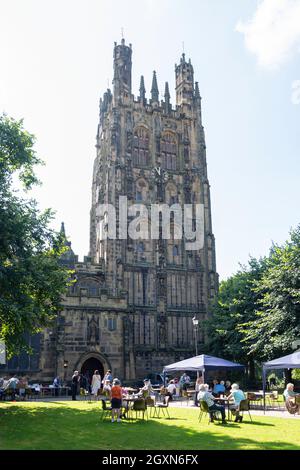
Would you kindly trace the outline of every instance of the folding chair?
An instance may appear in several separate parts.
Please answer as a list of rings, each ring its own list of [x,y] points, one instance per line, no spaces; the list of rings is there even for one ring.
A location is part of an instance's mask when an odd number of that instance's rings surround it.
[[[155,399],[150,397],[147,397],[145,401],[146,403],[147,409],[150,408],[150,419],[151,417],[151,409],[153,409],[154,410],[154,414],[153,417],[155,417],[155,403]]]
[[[164,402],[155,404],[155,409],[153,418],[154,416],[158,417],[160,416],[160,412],[162,412],[163,415],[168,417],[169,420],[170,418],[169,412],[168,410],[170,397],[169,396],[165,396],[163,401]]]
[[[111,413],[112,409],[111,406],[107,406],[107,401],[103,399],[101,400],[102,406],[101,415],[100,419],[104,420],[107,417],[111,417]]]
[[[133,402],[133,406],[131,410],[130,411],[131,413],[135,412],[136,418],[137,420],[139,412],[140,413],[142,413],[142,419],[145,419],[145,413],[148,420],[147,410],[147,406],[145,400],[141,398],[142,399],[138,399]]]
[[[250,412],[250,408],[248,399],[244,399],[246,400],[242,400],[239,405],[239,412],[242,412],[242,417],[244,413],[244,411],[248,411],[249,416],[252,423],[252,418]]]
[[[208,424],[210,423],[212,418],[220,419],[216,416],[219,414],[220,416],[220,412],[217,410],[211,411],[209,410],[207,402],[203,400],[201,400],[200,399],[199,404],[200,409],[198,419],[199,423],[200,423],[204,414],[207,414],[209,419]]]

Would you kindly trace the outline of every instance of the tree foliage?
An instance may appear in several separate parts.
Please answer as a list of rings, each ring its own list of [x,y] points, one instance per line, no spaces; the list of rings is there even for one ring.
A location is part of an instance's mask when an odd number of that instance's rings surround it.
[[[65,241],[62,235],[50,229],[49,223],[54,214],[49,209],[43,212],[39,210],[36,201],[21,196],[19,191],[13,188],[19,185],[26,191],[30,190],[38,181],[33,168],[42,161],[37,158],[34,149],[35,137],[24,130],[22,121],[17,121],[2,114],[0,118],[0,339],[5,341],[9,356],[18,352],[26,346],[24,339],[25,333],[35,333],[50,323],[60,309],[61,296],[65,291],[70,273],[58,262],[65,249]]]
[[[265,268],[266,263],[265,259],[256,260],[255,258],[251,258],[247,266],[241,266],[237,273],[221,283],[218,296],[214,308],[214,314],[208,325],[208,350],[214,354],[249,365],[251,371],[253,374],[253,356],[249,355],[250,349],[249,345],[243,342],[244,334],[240,329],[240,325],[248,321],[254,317],[254,313],[258,305],[259,294],[253,290],[254,283],[260,279]]]
[[[266,360],[278,357],[285,353],[287,354],[293,351],[292,342],[300,338],[300,226],[291,232],[289,240],[281,246],[275,245],[271,248],[267,263],[267,267],[260,281],[255,283],[254,291],[260,298],[259,305],[253,318],[244,326],[243,332],[245,336],[245,343],[249,345],[250,352]]]
[[[227,358],[245,363],[262,362],[293,351],[292,342],[300,338],[300,226],[291,232],[289,240],[281,246],[273,245],[268,256],[259,260],[251,258],[247,267],[243,266],[237,273],[221,283],[219,293],[214,308],[214,314],[212,320],[208,323],[209,351],[217,355],[223,355]]]

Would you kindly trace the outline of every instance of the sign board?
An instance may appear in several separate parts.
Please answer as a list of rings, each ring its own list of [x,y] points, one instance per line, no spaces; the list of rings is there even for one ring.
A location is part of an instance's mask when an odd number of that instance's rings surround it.
[[[0,341],[0,364],[6,364],[6,354],[5,343],[2,341]]]

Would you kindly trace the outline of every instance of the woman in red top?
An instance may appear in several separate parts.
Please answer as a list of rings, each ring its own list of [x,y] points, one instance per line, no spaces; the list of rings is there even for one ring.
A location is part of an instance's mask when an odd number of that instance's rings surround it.
[[[117,379],[113,379],[113,384],[111,388],[110,394],[112,409],[112,422],[114,422],[115,418],[116,415],[117,417],[117,422],[120,422],[120,414],[122,399],[122,391],[120,381]]]

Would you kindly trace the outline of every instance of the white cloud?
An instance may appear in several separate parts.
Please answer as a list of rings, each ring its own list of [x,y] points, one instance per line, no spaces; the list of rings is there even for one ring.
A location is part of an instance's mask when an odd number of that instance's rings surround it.
[[[261,0],[252,18],[245,22],[240,20],[236,26],[236,30],[244,35],[245,43],[248,50],[257,56],[258,63],[262,66],[276,69],[300,51],[300,0]]]

